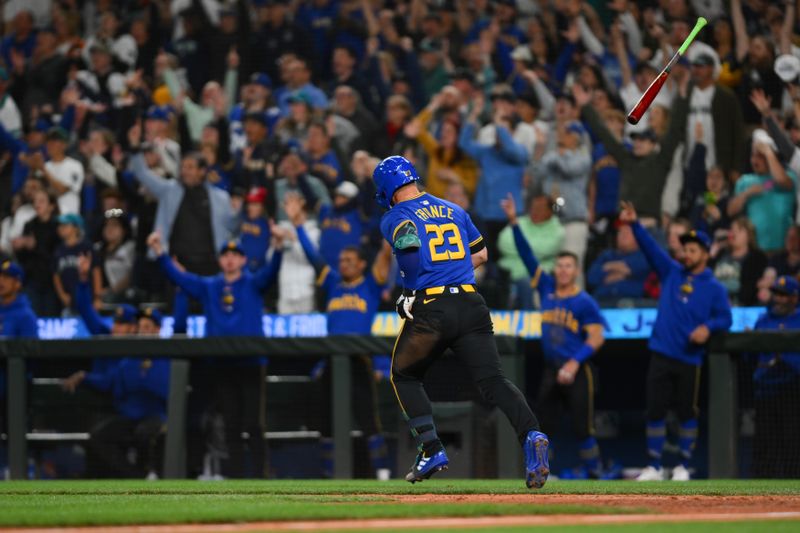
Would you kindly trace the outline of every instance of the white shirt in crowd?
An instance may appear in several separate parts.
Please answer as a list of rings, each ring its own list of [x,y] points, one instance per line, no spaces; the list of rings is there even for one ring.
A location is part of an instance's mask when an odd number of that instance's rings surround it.
[[[32,13],[35,27],[46,27],[51,24],[52,0],[7,0],[3,6],[3,21],[6,23],[11,22],[14,17],[21,11],[28,11]]]
[[[706,147],[706,168],[710,168],[716,164],[714,124],[712,112],[712,103],[715,92],[715,85],[711,84],[707,89],[701,89],[694,87],[691,93],[689,104],[689,110],[687,122],[687,149],[685,155],[686,159],[690,158],[694,150],[695,144],[700,140]],[[695,127],[698,122],[702,123],[703,129],[703,138],[698,140],[695,136]]]
[[[128,240],[117,248],[115,251],[105,257],[103,264],[103,270],[110,287],[113,288],[130,276],[133,268],[136,250],[135,249],[135,242],[132,240]]]
[[[279,293],[278,314],[310,313],[314,310],[316,273],[314,267],[309,263],[301,246],[295,235],[294,239],[284,245],[283,255],[278,280],[280,289]],[[316,221],[309,220],[304,223],[303,227],[311,243],[318,247],[321,233]],[[283,228],[287,228],[294,234],[294,226],[288,221],[283,221],[278,224]]]
[[[168,138],[159,138],[154,141],[155,150],[160,157],[161,165],[169,176],[174,178],[179,177],[181,154],[180,146],[175,140]]]
[[[12,97],[7,94],[0,97],[0,123],[7,132],[13,136],[18,138],[21,133],[22,127],[21,115],[18,107]]]
[[[725,8],[725,4],[728,2],[723,2],[723,0],[691,0],[691,4],[697,14],[703,16],[709,20],[716,20],[727,15]]]
[[[111,50],[113,57],[126,65],[131,71],[135,67],[138,55],[138,48],[136,42],[132,36],[128,34],[123,34],[114,38],[102,40],[93,35],[87,39],[82,52],[82,56],[87,65],[91,65],[91,50],[92,46],[99,43],[105,45]]]
[[[112,99],[112,106],[115,108],[123,107],[126,103],[126,97],[128,94],[127,79],[126,75],[116,72],[109,75],[105,81],[105,87]],[[76,75],[76,80],[81,88],[89,91],[93,94],[98,95],[102,93],[101,81],[97,74],[90,70],[81,70]]]
[[[69,189],[65,192],[57,198],[60,214],[80,213],[80,196],[81,190],[84,180],[84,169],[82,164],[78,161],[69,157],[65,157],[61,162],[47,161],[45,164],[45,168],[55,179]]]
[[[788,169],[796,173],[794,174],[800,175],[800,148],[796,147],[787,165]],[[796,204],[797,208],[795,218],[795,223],[800,225],[800,187],[796,187]]]
[[[0,225],[0,251],[4,252],[8,254],[13,254],[13,248],[10,242],[23,235],[25,225],[36,216],[35,208],[29,203],[25,203],[18,208],[13,214],[5,218]]]

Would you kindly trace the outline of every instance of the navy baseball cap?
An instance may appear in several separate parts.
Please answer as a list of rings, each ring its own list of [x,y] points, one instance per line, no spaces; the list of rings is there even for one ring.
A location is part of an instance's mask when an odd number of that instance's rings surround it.
[[[233,252],[237,253],[241,255],[246,255],[239,241],[234,239],[231,239],[222,246],[220,250],[220,256],[228,252]]]
[[[707,233],[697,230],[692,230],[680,236],[679,241],[684,245],[690,242],[694,242],[705,248],[706,252],[710,250],[712,241],[711,240]]]
[[[800,296],[800,283],[795,277],[789,276],[779,276],[770,288],[771,292],[783,294],[789,296]]]
[[[170,117],[170,112],[168,108],[159,106],[152,106],[147,110],[146,117],[148,119],[164,121],[169,121]]]
[[[243,121],[254,121],[266,126],[268,125],[267,115],[263,112],[255,111],[250,111],[245,114]]]
[[[0,275],[8,276],[16,279],[23,283],[24,280],[24,272],[22,268],[16,263],[9,260],[5,260],[0,265]]]
[[[42,117],[38,118],[33,126],[33,131],[43,133],[47,133],[53,126],[52,122],[47,118]]]
[[[147,318],[153,321],[156,325],[161,326],[163,318],[163,314],[156,308],[152,307],[145,307],[137,312],[136,319]]]
[[[535,92],[531,90],[528,90],[523,92],[519,95],[517,101],[525,103],[530,106],[537,109],[541,108],[540,102],[538,97]]]
[[[127,304],[121,304],[115,308],[113,319],[115,323],[128,324],[136,323],[139,312],[134,306]]]
[[[265,73],[253,73],[250,78],[250,84],[260,85],[266,88],[271,89],[272,87],[272,83],[271,79],[269,75]]]

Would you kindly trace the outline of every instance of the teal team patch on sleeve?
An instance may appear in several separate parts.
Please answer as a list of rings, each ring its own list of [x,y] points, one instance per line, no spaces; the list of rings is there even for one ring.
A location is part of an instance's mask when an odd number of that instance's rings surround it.
[[[413,248],[418,248],[422,245],[417,232],[416,226],[412,223],[407,223],[397,228],[394,241],[394,247],[398,250],[403,250]]]

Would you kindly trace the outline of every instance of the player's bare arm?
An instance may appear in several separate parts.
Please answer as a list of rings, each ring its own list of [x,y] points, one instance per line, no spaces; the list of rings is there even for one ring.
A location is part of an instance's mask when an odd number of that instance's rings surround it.
[[[472,265],[474,269],[479,267],[488,261],[488,251],[485,247],[480,251],[471,255]]]

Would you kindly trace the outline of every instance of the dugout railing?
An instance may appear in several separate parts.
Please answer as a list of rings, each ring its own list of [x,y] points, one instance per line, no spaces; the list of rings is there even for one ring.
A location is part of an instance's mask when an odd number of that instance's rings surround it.
[[[160,339],[105,337],[77,340],[0,340],[0,358],[7,358],[7,436],[9,472],[11,479],[24,479],[27,475],[27,360],[32,358],[141,357],[166,357],[172,359],[166,440],[164,458],[164,477],[183,478],[186,474],[186,409],[190,360],[195,358],[264,355],[271,357],[330,357],[333,375],[330,401],[335,451],[335,478],[352,478],[352,442],[350,436],[352,425],[350,386],[350,357],[356,354],[378,354],[391,352],[395,338],[382,337],[334,336],[317,338],[264,338],[234,337],[195,339],[185,338]],[[712,339],[707,367],[709,375],[708,420],[709,478],[735,478],[739,476],[739,422],[737,368],[740,354],[767,352],[800,352],[800,331],[734,333]],[[518,443],[508,424],[500,423],[497,432],[497,451],[498,477],[507,478],[519,476],[520,466]],[[497,342],[505,372],[513,382],[523,385],[524,363],[519,338],[498,336]]]
[[[350,389],[351,384],[350,357],[359,355],[391,353],[396,338],[382,337],[341,336],[298,338],[263,338],[247,337],[181,338],[101,337],[71,340],[0,340],[0,358],[7,359],[7,441],[9,474],[11,479],[25,479],[27,475],[28,386],[27,363],[28,359],[154,357],[171,358],[170,386],[167,409],[167,428],[164,453],[164,478],[179,479],[186,477],[186,422],[190,364],[192,359],[215,357],[267,356],[271,358],[287,357],[330,358],[332,375],[330,403],[334,446],[334,478],[349,479],[353,474],[351,430],[353,426]],[[521,461],[517,437],[506,423],[497,428],[496,454],[498,477],[517,477],[521,471]],[[497,335],[496,340],[505,372],[513,382],[521,384],[523,368],[521,339]]]

